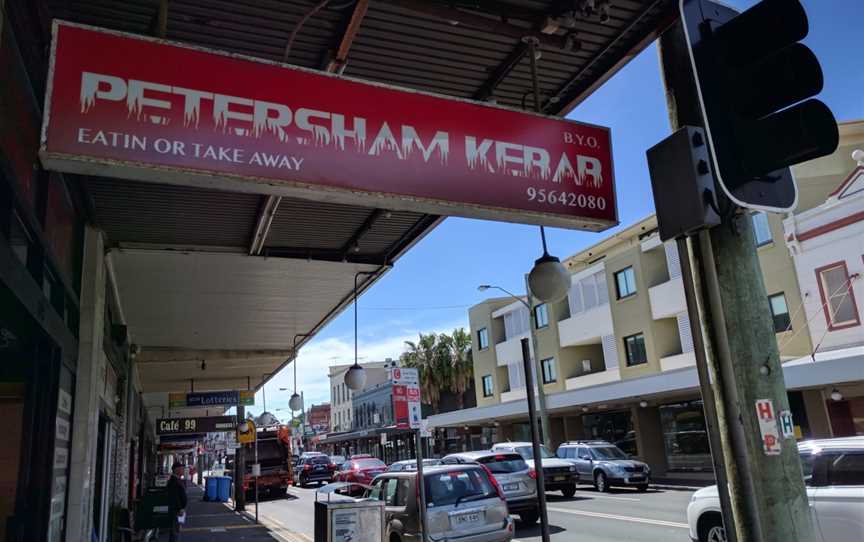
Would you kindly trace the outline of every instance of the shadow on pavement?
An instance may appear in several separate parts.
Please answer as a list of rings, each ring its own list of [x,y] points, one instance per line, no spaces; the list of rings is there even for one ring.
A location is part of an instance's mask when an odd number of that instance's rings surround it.
[[[516,525],[516,535],[521,538],[524,537],[541,537],[541,529],[539,523],[526,528],[517,518]],[[567,530],[563,528],[555,525],[550,525],[550,534],[552,535],[564,532]]]

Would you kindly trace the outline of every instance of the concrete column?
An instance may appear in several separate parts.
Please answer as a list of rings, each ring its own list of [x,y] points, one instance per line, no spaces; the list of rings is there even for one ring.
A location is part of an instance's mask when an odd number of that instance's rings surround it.
[[[668,469],[660,417],[659,408],[650,406],[645,408],[633,405],[631,412],[637,443],[639,457],[650,465],[653,476],[664,475]]]
[[[103,353],[103,325],[104,321],[106,276],[104,264],[104,242],[100,231],[88,226],[85,231],[80,307],[79,343],[71,449],[71,461],[69,473],[66,542],[77,542],[91,539],[96,449],[98,431],[100,370]]]
[[[566,441],[578,440],[586,438],[584,427],[581,415],[574,416],[564,416],[564,433]]]
[[[815,439],[826,438],[831,438],[833,433],[826,404],[826,398],[822,389],[811,389],[802,391],[808,423],[810,427],[811,437]]]

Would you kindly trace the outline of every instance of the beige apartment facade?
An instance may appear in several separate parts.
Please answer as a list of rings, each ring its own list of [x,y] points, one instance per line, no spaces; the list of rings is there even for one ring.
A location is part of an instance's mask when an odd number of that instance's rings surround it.
[[[571,288],[566,298],[558,303],[533,307],[533,318],[523,302],[510,298],[489,299],[468,310],[472,334],[478,408],[433,417],[430,422],[437,427],[458,427],[482,434],[481,442],[528,439],[522,352],[523,341],[530,345],[529,325],[537,321],[538,354],[530,348],[532,360],[540,364],[551,421],[550,436],[553,443],[582,438],[601,438],[615,442],[623,449],[650,462],[657,476],[708,477],[712,471],[697,376],[690,318],[687,313],[677,249],[673,243],[662,243],[658,237],[656,217],[650,216],[563,261],[571,274]],[[864,380],[864,353],[851,352],[863,359],[832,361],[815,352],[793,258],[785,241],[782,214],[751,214],[757,251],[766,287],[765,307],[772,313],[797,433],[802,438],[832,436],[830,394],[835,385]],[[802,191],[798,213],[823,203],[854,167],[847,157],[864,133],[864,122],[841,124],[841,148],[833,155],[804,165],[795,171]]]

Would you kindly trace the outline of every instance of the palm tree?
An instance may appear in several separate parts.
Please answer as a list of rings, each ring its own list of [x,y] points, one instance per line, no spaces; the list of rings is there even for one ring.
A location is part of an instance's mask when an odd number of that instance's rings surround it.
[[[460,410],[464,408],[464,394],[470,388],[474,378],[473,369],[473,362],[471,346],[471,336],[462,328],[458,328],[448,337],[442,334],[441,338],[447,337],[446,341],[449,352],[450,378],[448,384],[449,391],[455,394],[457,399],[457,405]]]
[[[441,389],[446,382],[447,377],[442,368],[441,346],[437,335],[433,333],[427,334],[420,333],[418,342],[406,341],[406,350],[400,357],[403,366],[418,369],[422,397],[431,405],[434,413],[438,415]]]

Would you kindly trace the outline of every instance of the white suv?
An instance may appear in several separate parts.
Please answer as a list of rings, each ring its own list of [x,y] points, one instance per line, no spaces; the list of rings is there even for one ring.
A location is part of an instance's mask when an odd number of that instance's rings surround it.
[[[864,539],[864,437],[843,438],[807,441],[798,444],[817,542],[856,542]],[[698,491],[693,495],[687,510],[690,538],[702,542],[725,542],[726,538],[723,526],[717,486],[711,486]]]

